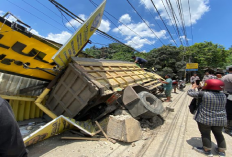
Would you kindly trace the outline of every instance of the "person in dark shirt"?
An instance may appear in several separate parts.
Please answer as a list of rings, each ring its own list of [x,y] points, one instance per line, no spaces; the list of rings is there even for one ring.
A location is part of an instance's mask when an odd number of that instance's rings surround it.
[[[27,153],[26,150],[20,131],[17,123],[14,117],[14,115],[10,106],[9,103],[0,97],[0,157],[27,157]]]
[[[133,58],[135,63],[139,64],[142,69],[144,66],[147,62],[148,61],[144,59],[139,57],[133,56],[131,57]]]

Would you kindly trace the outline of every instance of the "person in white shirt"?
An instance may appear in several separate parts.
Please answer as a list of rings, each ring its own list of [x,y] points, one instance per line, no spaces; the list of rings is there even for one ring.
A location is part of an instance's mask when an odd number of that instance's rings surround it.
[[[203,87],[205,82],[205,81],[209,79],[214,79],[213,75],[210,75],[208,71],[206,71],[202,81]]]
[[[197,81],[195,80],[200,80],[200,79],[195,72],[194,75],[190,78],[190,82],[193,84]]]

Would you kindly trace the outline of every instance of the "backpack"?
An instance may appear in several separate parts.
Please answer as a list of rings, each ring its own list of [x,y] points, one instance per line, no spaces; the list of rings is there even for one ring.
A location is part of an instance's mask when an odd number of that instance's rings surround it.
[[[191,114],[195,114],[195,113],[199,106],[202,101],[202,98],[204,94],[204,92],[200,91],[199,90],[199,94],[198,98],[193,98],[189,106],[189,109]]]

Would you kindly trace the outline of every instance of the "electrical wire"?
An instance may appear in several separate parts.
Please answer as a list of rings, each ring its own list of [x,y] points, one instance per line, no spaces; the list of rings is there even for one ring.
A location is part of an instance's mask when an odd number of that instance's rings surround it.
[[[55,12],[53,11],[42,3],[38,0],[36,0],[37,2],[52,12],[56,15],[61,18],[61,16]]]
[[[49,0],[50,2],[60,9],[69,16],[75,20],[81,23],[82,22],[84,22],[84,20],[79,17],[60,4],[54,0]],[[98,29],[96,30],[97,34],[100,34],[106,37],[106,38],[110,38],[111,39],[115,41],[113,42],[117,42],[137,52],[139,52],[139,51],[123,43],[117,39],[106,33]],[[78,21],[79,20],[81,21]]]
[[[120,28],[106,15],[104,13],[103,16],[105,16],[117,29],[122,33],[120,34],[124,34]],[[89,0],[97,9],[98,5],[91,0]],[[139,45],[136,43],[132,40],[131,40],[135,45]],[[124,39],[118,37],[119,39],[124,40]],[[150,42],[150,41],[149,40],[149,42]],[[154,46],[155,46],[155,45],[154,44]]]
[[[185,41],[187,46],[189,46],[187,38],[186,30],[185,25],[184,16],[183,15],[182,4],[180,0],[176,0],[176,4],[179,11],[179,15],[182,27],[184,35]]]
[[[41,18],[30,12],[21,7],[14,3],[9,0],[7,0],[7,1],[21,9],[33,16],[39,19],[45,23],[61,31],[64,31],[59,28],[47,22]]]
[[[166,29],[168,32],[173,41],[176,45],[178,47],[177,43],[176,42],[170,32],[166,24],[163,19],[156,6],[153,1],[154,0],[151,0],[152,3],[155,9],[163,23],[166,28]]]
[[[62,21],[63,25],[65,25],[63,19],[64,16],[67,22],[68,20],[68,22],[74,30],[75,32],[76,29],[75,28],[66,17],[66,15],[65,17],[60,9],[58,9],[61,14]],[[73,34],[74,32],[70,30]],[[68,29],[68,28],[67,27],[67,29]]]
[[[153,15],[149,9],[147,9],[152,17],[153,17],[154,20],[160,29],[161,31],[162,29],[158,22],[157,21],[157,20]],[[144,1],[145,0],[142,0],[145,6],[145,8],[149,8],[148,7]]]
[[[169,0],[166,0],[166,3],[168,7],[170,12],[172,15],[175,25],[176,28],[178,33],[179,38],[181,42],[181,45],[183,45],[183,41],[182,40],[180,31],[178,26],[177,21],[179,22],[177,16],[175,14],[174,10],[170,1],[171,0],[167,1]]]
[[[71,32],[73,32],[68,28],[67,28],[63,22],[63,18],[62,21],[63,24],[62,24],[56,20],[46,14],[35,7],[33,6],[29,3],[24,0],[22,0],[22,1],[31,7],[38,11],[44,15],[58,24],[63,26]]]
[[[178,38],[180,41],[181,44],[182,42],[178,33],[174,25],[173,20],[170,15],[163,1],[164,0],[161,0],[163,5],[170,20],[172,24],[172,26],[174,30],[175,31],[177,36],[178,36]]]
[[[164,45],[164,44],[161,40],[151,28],[147,23],[138,12],[130,2],[129,0],[127,0],[127,1],[133,9],[142,20],[153,33],[162,44]]]
[[[191,29],[192,41],[192,45],[193,43],[193,38],[192,25],[191,15],[190,4],[189,0],[188,0],[189,12],[190,17]]]
[[[106,10],[103,11],[105,12],[110,16],[120,23],[126,27],[131,31],[142,39],[147,39],[145,38],[144,38],[137,33],[128,26],[122,22],[114,16],[111,14]],[[94,1],[90,0],[93,4],[97,5]],[[150,44],[154,46],[155,46],[153,43],[149,41]]]

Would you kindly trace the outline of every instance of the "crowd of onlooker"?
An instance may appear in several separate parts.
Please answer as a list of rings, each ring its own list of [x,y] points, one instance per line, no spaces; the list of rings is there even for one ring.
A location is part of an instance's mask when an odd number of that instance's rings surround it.
[[[222,133],[224,132],[232,136],[232,68],[230,68],[228,74],[224,75],[224,77],[222,73],[210,74],[207,70],[202,80],[200,78],[196,73],[189,79],[192,85],[192,89],[188,90],[188,95],[196,99],[195,104],[196,102],[196,108],[194,114],[194,120],[198,123],[198,128],[201,134],[203,147],[193,147],[193,149],[199,152],[208,156],[213,156],[211,151],[212,147],[211,142],[211,130],[214,135],[217,142],[217,146],[214,150],[220,155],[218,156],[222,157],[226,156],[225,152],[226,148],[226,143],[224,137]],[[167,98],[165,102],[171,102],[171,92],[173,88],[175,94],[178,87],[178,80],[172,80],[170,75],[165,75],[166,81],[159,80],[163,83],[165,90],[165,94]]]

